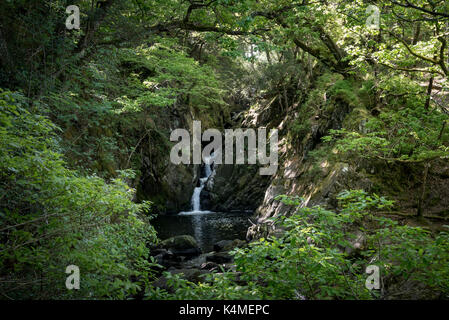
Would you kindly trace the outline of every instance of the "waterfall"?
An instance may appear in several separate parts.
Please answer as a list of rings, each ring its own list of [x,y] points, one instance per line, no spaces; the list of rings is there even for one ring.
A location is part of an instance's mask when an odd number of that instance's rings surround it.
[[[201,247],[203,244],[203,229],[205,228],[204,223],[203,214],[213,213],[209,211],[201,211],[201,193],[205,186],[209,178],[213,173],[213,163],[214,153],[209,157],[204,157],[204,170],[200,170],[200,180],[199,178],[200,185],[195,188],[191,200],[191,212],[180,212],[179,215],[184,216],[189,215],[193,216],[192,220],[193,226],[194,237],[198,242]]]
[[[214,153],[209,157],[204,157],[204,174],[200,176],[200,180],[199,178],[200,185],[194,189],[193,194],[191,200],[191,210],[193,211],[188,212],[184,212],[178,213],[181,215],[188,215],[200,213],[211,213],[208,211],[201,211],[201,203],[200,199],[201,193],[205,186],[209,178],[213,172],[212,165],[213,167],[213,161]]]
[[[204,177],[200,177],[200,186],[195,188],[191,199],[192,209],[193,212],[201,212],[200,196],[203,189],[209,177],[211,176],[212,172],[212,157],[208,157],[204,159],[205,164],[204,165],[204,169],[205,173]]]

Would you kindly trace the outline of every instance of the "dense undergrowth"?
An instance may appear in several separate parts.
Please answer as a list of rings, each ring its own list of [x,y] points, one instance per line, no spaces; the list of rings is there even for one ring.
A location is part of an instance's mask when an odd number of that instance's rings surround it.
[[[50,120],[26,110],[27,100],[21,94],[3,90],[0,94],[0,136],[1,176],[0,265],[2,294],[4,299],[87,298],[125,298],[147,285],[152,272],[148,260],[148,245],[156,241],[156,234],[144,213],[150,208],[148,203],[135,204],[132,200],[134,191],[124,182],[132,173],[123,171],[120,177],[107,181],[95,175],[84,175],[67,168],[58,147],[57,128]],[[75,264],[84,272],[82,290],[70,291],[65,289],[66,267]]]
[[[365,25],[367,1],[272,1],[266,0],[174,1],[121,0],[77,1],[81,12],[81,30],[65,29],[67,1],[13,0],[0,2],[0,202],[0,299],[174,299],[332,299],[449,298],[449,232],[424,227],[427,208],[433,201],[447,207],[449,142],[448,77],[448,1],[406,1],[415,7],[385,1],[376,2],[383,16],[378,27],[373,29]],[[316,184],[325,169],[321,164],[339,161],[354,172],[370,170],[376,183],[370,191],[352,190],[339,194],[336,208],[309,207],[299,198],[279,197],[277,201],[296,207],[295,214],[271,219],[281,233],[262,238],[234,251],[235,270],[211,274],[199,284],[166,274],[173,291],[154,288],[151,283],[160,273],[160,267],[150,257],[150,247],[159,241],[150,219],[157,212],[164,212],[177,180],[163,181],[167,176],[179,178],[179,172],[169,167],[170,133],[174,128],[190,128],[193,119],[202,121],[203,129],[240,127],[245,116],[255,121],[244,125],[280,128],[284,162],[291,155],[299,168],[306,162],[314,169],[298,173],[299,178],[288,183]],[[390,215],[392,193],[399,194],[419,218],[408,224]],[[81,290],[66,290],[66,266],[77,265],[82,273]],[[382,281],[379,290],[366,289],[366,266],[379,266]]]
[[[449,255],[446,249],[449,244],[449,230],[436,234],[423,228],[402,225],[387,216],[375,214],[379,210],[384,212],[392,206],[393,202],[376,195],[369,195],[362,190],[344,191],[339,197],[341,210],[337,212],[318,207],[307,208],[301,206],[302,200],[280,195],[279,200],[299,208],[292,216],[273,219],[274,223],[283,230],[282,235],[263,238],[250,244],[248,248],[234,250],[236,268],[234,272],[227,271],[207,275],[204,282],[192,283],[177,276],[166,274],[169,283],[172,288],[171,292],[157,290],[147,292],[147,298],[178,299],[369,299],[389,299],[394,298],[417,299],[447,299],[449,294],[449,274],[446,267],[449,261]],[[371,283],[366,272],[368,266],[378,266],[382,281],[377,290],[369,290],[366,284]]]

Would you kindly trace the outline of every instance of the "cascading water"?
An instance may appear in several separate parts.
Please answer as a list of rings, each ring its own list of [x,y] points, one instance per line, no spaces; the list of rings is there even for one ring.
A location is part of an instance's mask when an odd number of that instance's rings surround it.
[[[233,239],[245,239],[246,232],[249,225],[248,214],[241,212],[215,212],[202,210],[201,203],[201,194],[204,188],[211,187],[214,179],[216,166],[214,153],[208,158],[204,158],[200,176],[199,183],[193,192],[191,199],[191,211],[187,212],[181,212],[177,215],[160,215],[155,223],[158,229],[158,233],[162,235],[162,239],[166,239],[175,236],[188,234],[195,238],[200,248],[205,252],[209,252],[213,250],[213,245],[219,241]],[[206,199],[203,197],[203,207],[207,207],[205,203]],[[197,258],[205,260],[204,255]]]
[[[200,199],[201,193],[205,186],[209,178],[213,172],[212,168],[213,164],[213,157],[214,157],[213,153],[211,157],[204,158],[204,173],[202,177],[200,174],[200,185],[195,188],[191,199],[192,211],[188,212],[182,212],[178,214],[182,216],[191,215],[193,216],[192,220],[193,224],[194,236],[197,240],[200,245],[205,245],[202,243],[203,235],[203,226],[204,222],[201,216],[204,214],[213,213],[209,211],[201,211],[201,203]]]
[[[211,211],[201,211],[201,193],[205,186],[210,176],[212,175],[213,171],[212,166],[213,168],[213,159],[214,155],[213,154],[209,157],[204,158],[204,172],[200,178],[200,185],[195,188],[191,200],[191,210],[193,211],[187,212],[181,212],[180,215],[185,215],[201,213],[208,213]]]
[[[204,165],[204,173],[205,173],[204,177],[200,177],[200,186],[195,188],[191,199],[192,209],[193,212],[201,212],[201,207],[200,196],[203,189],[207,181],[211,175],[213,171],[212,170],[212,159],[213,158],[209,157],[204,159],[205,164]]]

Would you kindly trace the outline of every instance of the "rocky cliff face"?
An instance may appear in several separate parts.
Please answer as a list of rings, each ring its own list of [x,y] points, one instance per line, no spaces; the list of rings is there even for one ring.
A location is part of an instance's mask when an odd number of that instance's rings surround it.
[[[203,130],[210,128],[222,128],[229,117],[225,110],[218,112],[219,109],[210,111],[216,115],[213,119],[206,113],[195,114],[189,109],[184,106],[177,106],[168,111],[164,114],[159,116],[158,123],[152,125],[147,138],[144,139],[140,147],[136,152],[142,153],[142,160],[137,184],[138,194],[138,200],[149,200],[153,202],[153,207],[158,213],[167,214],[177,213],[181,211],[187,211],[191,209],[191,199],[193,191],[198,181],[201,168],[199,165],[186,165],[182,164],[176,165],[170,162],[170,151],[175,142],[170,142],[170,135],[173,130],[178,129],[186,129],[191,133],[194,120],[201,121]]]
[[[218,166],[215,175],[204,192],[204,197],[208,199],[208,207],[212,210],[239,210],[244,209],[255,210],[259,223],[263,223],[267,218],[280,215],[288,215],[293,209],[275,200],[276,196],[284,194],[301,196],[306,199],[305,205],[333,203],[335,196],[344,186],[343,181],[351,175],[350,169],[347,165],[340,163],[333,163],[328,160],[330,149],[322,146],[321,138],[327,134],[329,130],[341,128],[344,120],[353,107],[342,99],[335,98],[330,104],[325,94],[326,88],[339,79],[338,75],[330,78],[321,87],[311,90],[310,94],[299,96],[295,96],[296,102],[285,108],[274,97],[268,97],[255,102],[252,107],[243,114],[240,120],[240,126],[250,128],[267,127],[268,129],[275,128],[279,130],[279,167],[277,173],[272,176],[259,176],[258,167],[246,165],[236,166],[228,165]],[[291,132],[294,125],[304,128],[298,135],[292,136]],[[322,103],[323,109],[315,108]],[[319,153],[311,157],[311,152]],[[317,91],[324,92],[317,95]]]
[[[217,165],[214,175],[210,179],[203,190],[201,197],[203,209],[215,211],[224,211],[224,212],[236,210],[241,211],[255,211],[263,198],[266,189],[269,183],[269,177],[259,175],[257,166],[239,165]]]
[[[367,116],[376,112],[377,108],[364,101],[364,97],[351,94],[358,91],[359,82],[347,80],[336,74],[324,74],[313,80],[300,92],[293,93],[289,96],[290,104],[283,104],[275,97],[268,95],[262,98],[254,99],[250,105],[237,110],[226,124],[220,123],[227,128],[276,128],[279,132],[279,168],[274,176],[259,176],[258,166],[250,165],[217,165],[201,194],[202,210],[223,211],[253,211],[255,215],[254,220],[258,222],[249,232],[250,238],[268,229],[262,226],[268,222],[267,218],[292,214],[295,209],[275,200],[278,195],[297,196],[303,198],[305,206],[321,205],[333,209],[337,207],[337,194],[346,189],[363,189],[368,192],[376,192],[397,201],[398,208],[411,212],[415,210],[420,187],[420,173],[412,171],[406,166],[393,165],[372,161],[361,161],[352,164],[344,162],[330,143],[323,144],[322,139],[330,130],[343,128],[363,130]],[[165,164],[165,170],[158,171],[149,159],[146,164],[142,178],[142,189],[146,195],[158,195],[155,199],[161,206],[163,212],[177,212],[190,209],[190,200],[201,170],[199,166],[175,166],[169,163],[167,151],[165,160],[158,162]],[[444,213],[449,205],[449,197],[440,196],[449,193],[447,169],[447,164],[436,164],[430,172],[427,203],[427,212]],[[352,86],[347,91],[336,88],[344,80]],[[183,123],[188,128],[192,121],[191,117]]]
[[[350,92],[359,92],[357,88],[360,84],[355,81],[349,83],[355,87],[347,91],[334,89],[343,81],[340,75],[322,75],[302,95],[296,97],[296,102],[283,109],[276,99],[267,98],[256,102],[244,115],[240,126],[256,128],[262,126],[279,129],[279,168],[275,175],[268,177],[258,176],[256,166],[224,166],[217,169],[213,184],[208,189],[211,209],[256,209],[254,219],[257,223],[248,230],[248,238],[261,237],[272,231],[268,218],[292,214],[296,209],[274,199],[279,195],[297,196],[304,199],[303,206],[319,205],[332,209],[338,208],[337,194],[348,189],[359,189],[384,195],[396,202],[396,209],[406,214],[416,214],[416,206],[421,188],[421,172],[406,165],[367,160],[345,162],[331,143],[323,143],[321,138],[329,134],[329,130],[344,128],[363,131],[367,116],[377,113],[377,106],[370,105],[363,96],[351,95]],[[443,196],[449,194],[447,170],[447,163],[435,163],[429,173],[428,188],[425,201],[427,214],[448,216],[449,196]]]
[[[168,159],[167,165],[163,172],[155,173],[150,170],[152,165],[149,161],[144,164],[144,172],[141,178],[139,191],[142,198],[152,201],[155,205],[155,209],[160,213],[177,213],[181,211],[186,211],[190,209],[190,202],[194,187],[195,175],[195,170],[194,166],[180,165],[172,165]]]
[[[240,120],[240,127],[257,127],[277,128],[279,132],[279,167],[275,175],[267,177],[259,176],[257,166],[219,166],[214,177],[204,192],[210,210],[228,210],[255,209],[255,225],[251,227],[248,233],[249,238],[259,236],[270,230],[268,218],[292,214],[295,209],[274,199],[279,195],[297,196],[304,199],[304,206],[320,205],[333,208],[337,206],[337,194],[346,189],[363,189],[369,192],[381,188],[384,182],[373,179],[373,173],[381,170],[377,164],[369,163],[360,163],[357,167],[341,162],[331,144],[323,144],[321,138],[327,135],[331,129],[349,128],[362,126],[366,115],[369,111],[360,106],[364,104],[356,97],[350,96],[343,91],[333,90],[334,86],[343,80],[341,75],[325,74],[310,83],[302,93],[294,95],[290,100],[295,102],[285,107],[275,98],[269,97],[255,101],[250,109],[246,111]]]

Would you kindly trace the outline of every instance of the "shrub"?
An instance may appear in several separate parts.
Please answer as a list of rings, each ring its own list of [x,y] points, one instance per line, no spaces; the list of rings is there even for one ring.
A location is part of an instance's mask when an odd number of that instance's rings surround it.
[[[264,238],[250,244],[249,248],[242,248],[234,250],[236,273],[228,271],[209,275],[205,282],[193,283],[167,273],[169,283],[174,289],[173,295],[160,289],[147,292],[147,298],[180,299],[370,299],[383,298],[395,295],[392,279],[397,283],[404,284],[412,279],[432,292],[447,297],[448,292],[449,275],[446,267],[449,261],[449,233],[441,233],[434,238],[429,232],[417,227],[401,226],[391,219],[374,215],[375,210],[391,208],[393,202],[377,195],[370,195],[362,190],[343,191],[339,196],[340,206],[339,212],[333,212],[317,206],[312,208],[301,207],[301,199],[281,196],[276,199],[299,208],[292,217],[280,217],[272,220],[284,230],[283,236]],[[381,271],[382,290],[371,291],[365,287],[368,275],[364,272],[368,265],[377,265]],[[364,246],[357,248],[354,241],[356,232],[365,234]],[[426,297],[424,292],[420,298]]]
[[[75,171],[67,169],[58,151],[58,142],[54,133],[57,129],[47,118],[28,112],[24,107],[28,101],[20,94],[7,91],[0,91],[0,217],[0,276],[3,298],[104,298],[125,298],[137,293],[151,278],[151,263],[147,262],[148,252],[146,244],[156,241],[155,232],[141,212],[149,209],[149,203],[136,204],[132,200],[134,191],[122,181],[127,172],[108,183],[96,176],[82,176]],[[66,266],[76,264],[81,270],[81,289],[71,293],[65,288]]]

